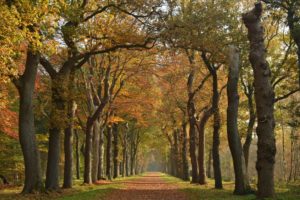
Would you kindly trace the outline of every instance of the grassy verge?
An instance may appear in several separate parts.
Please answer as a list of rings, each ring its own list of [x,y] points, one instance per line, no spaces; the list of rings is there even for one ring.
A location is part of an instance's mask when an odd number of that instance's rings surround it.
[[[180,179],[164,174],[162,176],[164,180],[170,183],[178,185],[181,191],[185,192],[190,200],[228,200],[252,200],[256,198],[254,194],[242,196],[233,195],[234,183],[232,182],[223,182],[224,189],[220,190],[214,189],[214,181],[209,179],[207,185],[202,186],[195,184],[190,184],[189,182],[185,182]],[[276,200],[295,200],[300,199],[300,184],[294,184],[290,185],[281,185],[276,187]]]
[[[84,199],[91,200],[101,200],[111,192],[115,190],[120,189],[124,187],[123,181],[131,180],[139,178],[141,176],[131,176],[133,177],[119,178],[116,179],[110,183],[101,184],[97,185],[82,185],[83,180],[76,180],[72,189],[63,189],[60,191],[47,194],[43,193],[44,194],[40,194],[20,195],[22,187],[14,187],[0,190],[0,199],[3,200],[51,200],[80,200]]]

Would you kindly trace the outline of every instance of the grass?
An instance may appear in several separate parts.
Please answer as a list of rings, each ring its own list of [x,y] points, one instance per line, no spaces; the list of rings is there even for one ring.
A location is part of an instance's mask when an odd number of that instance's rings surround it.
[[[74,182],[74,185],[72,189],[63,189],[58,192],[53,192],[48,194],[42,193],[44,194],[39,194],[21,195],[20,193],[23,187],[13,187],[1,190],[0,191],[0,199],[3,200],[55,200],[80,200],[84,199],[91,200],[101,200],[111,192],[115,190],[120,189],[124,187],[123,181],[132,180],[141,176],[131,176],[133,177],[120,178],[114,179],[114,181],[110,183],[106,184],[96,185],[82,185],[83,180],[78,180]]]
[[[232,182],[223,182],[224,189],[220,190],[218,189],[214,189],[214,180],[209,179],[207,185],[190,184],[189,182],[185,182],[180,179],[164,174],[163,179],[170,183],[177,184],[181,191],[185,192],[190,200],[230,200],[251,200],[256,199],[256,196],[253,194],[243,196],[233,195],[234,183]],[[300,184],[294,184],[290,185],[281,185],[276,186],[276,200],[295,200],[300,199]]]

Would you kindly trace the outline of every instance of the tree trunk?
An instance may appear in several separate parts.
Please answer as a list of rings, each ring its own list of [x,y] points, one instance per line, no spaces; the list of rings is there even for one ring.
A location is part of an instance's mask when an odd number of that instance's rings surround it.
[[[65,161],[64,170],[64,177],[63,188],[72,188],[73,168],[73,143],[74,125],[75,111],[76,113],[77,106],[74,99],[74,94],[75,76],[75,72],[73,69],[70,74],[70,78],[68,88],[69,89],[68,94],[68,115],[68,122],[66,130],[65,128],[64,148]]]
[[[113,128],[112,126],[113,132],[113,147],[114,145],[113,152],[113,158],[114,170],[113,177],[114,179],[118,177],[119,173],[118,169],[119,165],[118,154],[119,154],[118,139],[119,134],[118,132],[118,128],[117,124],[113,124]]]
[[[211,109],[207,110],[209,111],[205,111],[200,121],[199,126],[199,137],[198,156],[199,174],[199,184],[202,185],[206,184],[205,167],[205,126],[208,120],[212,115],[213,113]]]
[[[112,129],[109,125],[107,128],[107,141],[106,158],[106,175],[110,181],[112,179],[111,174],[111,155],[112,139]]]
[[[98,172],[98,180],[101,180],[103,177],[104,161],[104,128],[102,125],[100,129],[99,142],[99,155]]]
[[[186,127],[187,129],[187,124],[185,121],[182,126],[183,136],[182,153],[182,161],[183,175],[182,179],[186,181],[189,181],[190,180],[189,173],[189,166],[188,159],[187,144],[188,140],[187,142],[187,132]]]
[[[250,188],[246,171],[246,168],[241,141],[238,131],[238,121],[237,123],[238,113],[239,99],[238,90],[239,68],[239,56],[238,49],[232,45],[229,50],[229,71],[227,87],[228,106],[227,111],[227,136],[230,150],[232,155],[234,168],[235,178],[235,187],[234,194],[242,195],[248,193]]]
[[[79,179],[80,179],[80,156],[79,143],[79,139],[78,130],[76,129],[74,130],[75,138],[75,147],[76,163],[76,178]]]
[[[52,81],[52,107],[50,121],[49,138],[48,157],[46,177],[46,190],[54,191],[59,189],[59,172],[60,150],[60,135],[62,134],[62,130],[68,125],[67,119],[67,101],[66,97],[67,89],[69,82],[70,69],[56,74],[54,77],[51,77]]]
[[[178,150],[178,132],[179,131],[175,130],[173,132],[174,144],[174,148],[173,146],[174,152],[174,170],[175,168],[174,175],[175,177],[179,177],[179,170],[178,168],[180,167],[178,157],[179,159]]]
[[[124,152],[126,153],[125,157],[126,155],[125,165],[125,170],[127,178],[129,175],[129,164],[128,151]]]
[[[297,17],[296,10],[297,9],[292,6],[288,9],[287,18],[287,20],[290,31],[290,34],[294,41],[297,47],[298,66],[299,85],[300,87],[300,31],[298,27],[297,23],[299,23],[299,19]]]
[[[207,166],[207,176],[208,178],[212,178],[211,172],[211,168],[212,156],[212,149],[209,149],[209,152]]]
[[[215,188],[218,189],[222,189],[223,187],[222,183],[222,179],[220,163],[219,149],[220,139],[220,132],[219,134],[220,126],[220,117],[219,108],[217,108],[217,109],[214,113],[213,138],[213,145],[212,149],[213,161],[214,177],[215,181]]]
[[[249,115],[249,120],[248,124],[247,129],[246,139],[243,146],[243,150],[245,161],[245,162],[247,173],[248,175],[248,168],[249,158],[250,148],[252,140],[253,135],[253,131],[256,119],[256,115],[254,109],[253,101],[252,99],[252,95],[253,93],[251,88],[250,91],[248,95],[247,94],[248,102]]]
[[[86,128],[86,135],[85,146],[84,167],[84,183],[89,184],[93,183],[92,182],[92,154],[93,140],[92,142],[93,136],[93,129],[94,123],[89,116],[87,121]]]
[[[197,183],[198,181],[198,170],[196,154],[196,122],[195,115],[196,111],[194,101],[193,86],[195,70],[194,67],[195,67],[194,58],[194,52],[191,53],[193,54],[189,55],[188,55],[191,66],[191,68],[188,79],[187,83],[188,99],[187,106],[187,110],[189,122],[190,129],[189,130],[189,135],[190,139],[189,140],[190,144],[190,148],[189,149],[191,162],[192,172],[192,178],[191,182],[193,183]]]
[[[190,140],[189,138],[190,143],[190,147],[189,149],[191,162],[192,172],[192,178],[191,182],[193,183],[197,183],[198,181],[198,174],[196,154],[196,128],[195,130],[196,123],[195,116],[194,118],[195,110],[194,104],[193,102],[189,102],[188,105],[188,110],[190,110],[189,119],[189,123],[190,127],[189,132]]]
[[[100,123],[97,119],[94,123],[93,132],[93,139],[92,144],[93,142],[92,162],[92,182],[95,183],[96,183],[98,179],[98,175],[99,159],[99,152],[100,128]]]
[[[6,177],[2,175],[0,175],[0,180],[1,178],[4,185],[9,185],[9,183]]]
[[[127,128],[124,133],[123,140],[123,153],[122,151],[123,155],[122,168],[122,175],[123,177],[127,176],[126,173],[127,169],[126,171],[127,156]]]
[[[250,56],[249,56],[252,67],[254,71],[254,82],[256,107],[258,123],[257,130],[258,141],[257,160],[256,167],[258,174],[258,192],[257,194],[258,198],[270,198],[274,197],[274,168],[276,148],[274,133],[275,122],[273,114],[274,112],[274,92],[271,84],[269,78],[271,74],[266,58],[266,51],[264,43],[264,31],[260,21],[262,13],[262,5],[261,2],[255,4],[255,8],[250,12],[243,14],[243,20],[248,30],[248,38],[250,42]]]
[[[24,74],[16,81],[16,85],[18,89],[20,97],[19,116],[19,139],[24,159],[25,173],[25,180],[23,189],[21,193],[32,193],[35,191],[41,191],[42,187],[42,178],[40,161],[40,157],[37,145],[35,134],[34,116],[33,103],[33,98],[37,68],[39,61],[39,53],[34,53],[28,48]]]

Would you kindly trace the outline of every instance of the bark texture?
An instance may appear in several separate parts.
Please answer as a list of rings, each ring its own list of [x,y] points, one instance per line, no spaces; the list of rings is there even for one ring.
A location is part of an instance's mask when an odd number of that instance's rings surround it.
[[[57,73],[51,75],[52,83],[51,87],[52,91],[52,107],[50,119],[49,139],[48,152],[48,158],[46,176],[46,190],[54,191],[59,189],[59,172],[60,150],[60,136],[63,130],[66,126],[68,122],[63,120],[67,120],[67,101],[66,96],[67,92],[67,88],[69,84],[70,67],[66,68]]]
[[[92,167],[91,171],[92,175],[92,181],[93,183],[97,182],[98,178],[99,169],[98,171],[99,163],[99,155],[100,133],[100,122],[96,120],[94,123],[93,132],[93,139],[92,144],[93,142],[92,162]]]
[[[199,174],[199,184],[202,185],[206,184],[205,165],[205,126],[208,120],[212,115],[213,113],[211,108],[203,113],[203,117],[202,115],[199,126],[199,137],[198,156]]]
[[[33,98],[37,68],[39,61],[39,54],[33,52],[29,49],[27,53],[27,57],[26,61],[24,74],[17,80],[16,79],[15,84],[18,89],[20,97],[19,118],[19,139],[24,159],[25,173],[25,180],[23,189],[21,193],[32,193],[36,191],[41,191],[42,187],[42,178],[40,161],[40,157],[37,145],[35,134],[34,116],[33,103]]]
[[[86,132],[85,148],[84,159],[84,183],[89,184],[93,183],[92,182],[92,161],[93,135],[93,131],[94,121],[89,117],[87,121]]]
[[[119,161],[118,157],[119,153],[119,149],[118,145],[119,145],[118,135],[119,137],[118,128],[117,124],[114,124],[112,128],[113,128],[113,147],[114,145],[113,152],[113,160],[114,168],[113,177],[114,179],[118,177],[119,173]]]
[[[106,175],[109,180],[111,180],[112,179],[111,174],[111,159],[112,143],[112,127],[109,127],[108,125],[107,130],[107,140],[106,157]]]
[[[257,115],[257,121],[258,125],[256,130],[258,138],[257,162],[256,167],[258,174],[258,190],[257,194],[258,198],[270,198],[274,197],[274,170],[276,147],[274,133],[275,122],[274,119],[274,92],[269,79],[271,74],[266,58],[266,51],[264,43],[264,30],[261,23],[262,9],[262,3],[256,3],[254,9],[247,13],[243,14],[243,20],[248,30],[248,38],[250,42],[250,53],[249,57],[254,73],[254,80],[255,96]]]
[[[68,110],[68,119],[69,119],[67,127],[65,130],[64,147],[65,162],[64,169],[64,177],[63,188],[72,188],[73,170],[73,145],[74,125],[74,119],[77,106],[73,98],[74,83],[75,77],[75,71],[72,71],[70,75],[69,89]]]
[[[188,89],[189,97],[187,105],[188,116],[189,120],[189,137],[190,135],[189,144],[190,142],[189,149],[190,157],[191,161],[192,173],[192,178],[191,182],[193,183],[197,183],[198,181],[198,170],[196,154],[196,122],[195,115],[196,111],[193,97],[192,92],[192,87],[194,79],[194,70],[192,70],[189,75],[188,81],[187,84]]]
[[[229,61],[229,70],[227,88],[228,105],[227,112],[227,136],[229,145],[233,160],[235,179],[235,187],[234,194],[242,195],[247,193],[249,190],[248,177],[247,177],[245,161],[240,137],[238,131],[238,121],[237,123],[238,115],[239,98],[238,91],[239,67],[239,53],[237,48],[233,46],[230,46],[228,59]]]
[[[187,148],[187,142],[188,144],[187,135],[187,124],[185,121],[182,126],[183,136],[182,153],[182,167],[183,171],[182,176],[183,174],[182,178],[183,180],[188,181],[190,180],[189,171],[188,155]]]

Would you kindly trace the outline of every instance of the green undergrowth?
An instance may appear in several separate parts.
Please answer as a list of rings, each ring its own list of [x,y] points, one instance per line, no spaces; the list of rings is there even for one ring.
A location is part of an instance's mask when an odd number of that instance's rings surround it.
[[[221,189],[214,189],[214,180],[210,179],[208,180],[206,185],[191,184],[191,183],[183,181],[180,179],[164,174],[162,174],[163,179],[167,182],[177,184],[180,190],[186,193],[190,200],[228,200],[253,200],[257,197],[253,194],[241,196],[237,195],[233,195],[234,186],[234,182],[223,182],[224,189],[220,190]],[[292,184],[288,185],[276,185],[276,200],[300,200],[300,184]]]
[[[82,199],[91,200],[101,200],[111,192],[115,190],[123,188],[124,186],[123,181],[133,180],[138,178],[142,176],[140,175],[134,176],[114,179],[111,183],[108,183],[96,185],[82,185],[83,180],[78,180],[74,181],[74,185],[72,189],[63,189],[58,192],[53,192],[45,194],[46,193],[39,194],[21,195],[20,193],[22,189],[21,187],[13,187],[1,190],[0,191],[0,200],[51,200],[84,200]]]

